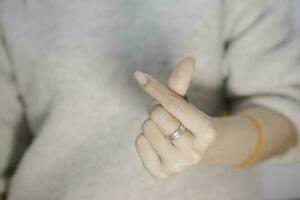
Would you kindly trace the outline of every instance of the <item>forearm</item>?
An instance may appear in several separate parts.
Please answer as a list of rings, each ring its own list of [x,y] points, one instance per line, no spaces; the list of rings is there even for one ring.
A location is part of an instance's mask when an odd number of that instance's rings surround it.
[[[248,119],[236,113],[236,114],[226,117],[219,117],[213,118],[218,128],[218,135],[214,143],[209,148],[202,162],[212,164],[230,166],[236,165],[246,158],[250,156],[255,148],[258,138],[258,131],[255,125]],[[288,119],[277,113],[268,109],[260,107],[251,107],[239,112],[247,113],[256,118],[256,120],[262,125],[265,141],[262,150],[256,160],[258,162],[279,154],[284,152],[294,145],[296,145],[297,137],[293,126]]]

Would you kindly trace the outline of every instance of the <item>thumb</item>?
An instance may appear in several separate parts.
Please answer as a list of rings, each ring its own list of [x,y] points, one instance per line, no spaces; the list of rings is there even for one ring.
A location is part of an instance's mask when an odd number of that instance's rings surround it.
[[[192,77],[195,67],[196,60],[192,57],[188,56],[184,58],[175,66],[168,79],[167,86],[176,93],[182,96],[187,100],[187,96],[186,96]],[[148,113],[156,106],[160,104],[156,101],[153,102],[153,103],[148,106]]]
[[[172,90],[178,94],[182,96],[186,97],[187,92],[192,78],[195,67],[196,60],[192,57],[188,56],[189,57],[186,57],[179,62],[171,73],[171,74],[168,80],[167,86]]]

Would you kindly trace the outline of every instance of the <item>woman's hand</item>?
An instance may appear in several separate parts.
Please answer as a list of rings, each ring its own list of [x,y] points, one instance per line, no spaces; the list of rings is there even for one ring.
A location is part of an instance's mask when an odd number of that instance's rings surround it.
[[[145,167],[155,178],[162,179],[166,179],[170,174],[178,173],[199,162],[203,157],[206,151],[216,138],[217,133],[216,126],[210,117],[186,100],[186,94],[191,80],[195,65],[195,60],[191,57],[187,57],[179,63],[171,74],[168,83],[168,87],[149,75],[141,72],[136,72],[135,76],[140,86],[149,94],[159,102],[159,104],[152,106],[148,109],[149,117],[142,125],[142,133],[136,138],[136,148]],[[171,141],[165,138],[165,135],[168,135],[178,128],[182,124],[186,128],[182,135],[177,139]]]

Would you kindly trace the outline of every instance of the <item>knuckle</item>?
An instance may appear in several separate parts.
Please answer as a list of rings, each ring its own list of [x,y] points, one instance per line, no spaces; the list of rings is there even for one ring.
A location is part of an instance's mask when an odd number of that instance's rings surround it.
[[[206,133],[207,133],[206,136],[208,141],[211,142],[216,138],[217,134],[217,130],[215,125],[213,124],[212,124],[208,126]]]
[[[207,132],[212,134],[216,134],[217,130],[217,126],[215,122],[209,117],[207,121]]]
[[[181,161],[185,166],[189,166],[197,163],[201,160],[201,158],[200,154],[196,152],[196,151],[191,148],[189,148],[185,150],[181,152],[180,152],[179,156],[179,160],[181,160]]]
[[[211,143],[213,143],[217,136],[217,131],[215,125],[209,125],[205,127],[205,130],[203,130],[203,134],[201,134],[201,137],[195,137],[194,143],[193,146],[197,151],[198,152],[204,152],[208,147]]]
[[[202,158],[202,156],[197,153],[198,152],[193,151],[187,156],[186,157],[187,160],[186,160],[189,165],[193,165],[199,162]]]
[[[152,122],[152,120],[151,119],[147,119],[147,121],[146,119],[142,125],[142,129],[144,133],[145,132],[150,129]]]
[[[164,165],[165,168],[168,172],[173,173],[178,173],[184,170],[185,168],[185,167],[181,162],[175,161],[168,161],[170,162],[166,162]]]
[[[152,176],[156,178],[158,180],[164,180],[168,178],[170,176],[168,174],[164,173],[155,173],[157,174],[152,174]]]
[[[158,102],[154,102],[148,106],[147,109],[149,116],[155,108],[160,105]]]
[[[153,167],[149,168],[149,167],[147,168],[144,164],[144,166],[150,174],[150,175],[159,180],[163,180],[167,178],[168,178],[169,174],[165,172],[165,170],[160,166],[156,166],[152,168]]]
[[[154,106],[156,107],[152,109],[150,113],[150,117],[153,119],[158,118],[161,114],[163,111],[163,107],[160,105],[156,105],[158,106]]]
[[[145,139],[142,137],[145,137],[141,134],[139,134],[136,138],[135,143],[136,149],[141,149],[142,148],[144,143],[143,139]]]

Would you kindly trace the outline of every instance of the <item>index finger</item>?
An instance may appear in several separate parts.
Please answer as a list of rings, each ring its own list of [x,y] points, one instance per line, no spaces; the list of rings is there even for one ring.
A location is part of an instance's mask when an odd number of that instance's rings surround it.
[[[200,133],[210,132],[213,125],[212,121],[208,115],[201,111],[196,107],[188,102],[182,97],[178,94],[171,90],[163,84],[153,77],[147,74],[138,71],[135,72],[135,76],[140,85],[145,91],[159,102],[163,107],[183,124],[187,128],[196,135]]]

